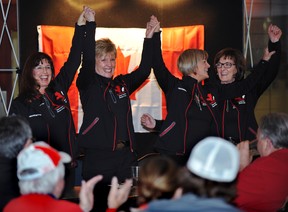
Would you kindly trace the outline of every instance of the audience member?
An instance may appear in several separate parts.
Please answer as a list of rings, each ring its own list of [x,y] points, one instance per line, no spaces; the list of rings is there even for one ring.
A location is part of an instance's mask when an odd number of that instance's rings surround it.
[[[17,157],[17,174],[19,181],[19,187],[22,195],[10,201],[4,209],[4,212],[27,211],[35,211],[39,212],[44,211],[82,211],[86,212],[92,209],[94,199],[93,194],[93,189],[95,184],[102,179],[101,175],[92,178],[87,182],[82,182],[80,194],[80,201],[79,205],[65,200],[58,200],[63,190],[65,182],[64,179],[65,172],[64,163],[68,163],[71,162],[71,158],[66,152],[59,152],[44,142],[35,142],[22,150]]]
[[[155,200],[148,204],[147,212],[163,212],[167,211],[172,212],[177,212],[188,211],[186,212],[201,211],[221,212],[228,211],[240,211],[229,202],[235,197],[236,193],[235,181],[239,168],[239,153],[236,147],[228,141],[218,137],[207,137],[196,144],[191,153],[187,163],[186,179],[184,181],[185,176],[182,176],[182,181],[183,194],[181,197],[168,200]]]
[[[28,122],[22,117],[18,116],[7,116],[0,118],[0,173],[1,171],[0,180],[0,211],[2,211],[5,205],[12,199],[16,197],[20,196],[18,184],[17,173],[17,156],[20,151],[27,145],[32,141],[32,132]]]
[[[145,211],[147,207],[147,204],[153,200],[160,199],[169,199],[173,198],[176,191],[179,187],[178,178],[178,174],[179,168],[175,161],[168,157],[158,155],[145,159],[140,167],[137,191],[138,195],[137,198],[137,202],[138,208],[131,208],[131,211],[136,212]],[[109,212],[112,212],[119,208],[121,204],[127,200],[127,190],[120,188],[122,190],[116,190],[112,187],[109,194],[108,199]],[[118,201],[116,197],[121,197],[120,199],[123,201]]]
[[[132,179],[127,179],[120,187],[119,185],[117,177],[113,177],[111,181],[111,187],[109,192],[107,205],[108,205],[106,212],[116,212],[121,205],[126,202],[127,202],[131,189],[132,181]]]
[[[255,160],[251,163],[251,157],[249,153],[249,141],[241,142],[238,146],[240,153],[240,172],[238,178],[237,188],[238,194],[234,202],[242,209],[245,211],[276,211],[281,208],[288,196],[288,165],[287,167],[288,159],[288,115],[283,113],[270,113],[262,117],[260,121],[257,133],[257,147],[260,157]]]
[[[139,174],[138,193],[138,204],[141,209],[145,209],[148,203],[153,200],[158,199],[168,199],[172,198],[176,190],[179,186],[178,181],[178,175],[177,175],[179,167],[171,158],[163,156],[157,155],[159,156],[155,156],[145,159],[143,163],[140,168]]]

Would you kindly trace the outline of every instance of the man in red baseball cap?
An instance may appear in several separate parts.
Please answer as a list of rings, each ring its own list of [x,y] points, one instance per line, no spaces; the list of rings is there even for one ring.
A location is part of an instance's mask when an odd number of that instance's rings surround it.
[[[93,191],[95,184],[102,179],[101,175],[96,176],[88,181],[82,183],[80,194],[80,201],[79,205],[65,200],[60,200],[58,199],[62,193],[65,183],[64,178],[65,172],[64,163],[68,163],[71,161],[71,157],[67,153],[58,151],[44,142],[35,142],[22,150],[17,157],[17,174],[19,182],[20,191],[22,195],[19,197],[10,201],[4,209],[4,212],[21,211],[35,211],[39,212],[44,211],[82,211],[90,211],[93,206]]]

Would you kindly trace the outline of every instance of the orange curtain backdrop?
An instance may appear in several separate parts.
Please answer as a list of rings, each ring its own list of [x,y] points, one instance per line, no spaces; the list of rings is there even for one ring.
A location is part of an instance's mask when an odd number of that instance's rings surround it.
[[[189,48],[195,48],[204,49],[204,25],[196,25],[194,26],[189,26],[166,28],[162,28],[162,46],[163,58],[168,69],[177,77],[181,78],[181,75],[177,67],[177,60],[182,51]],[[121,44],[118,45],[118,41],[114,39],[111,40],[117,45],[117,64],[115,72],[115,75],[127,73],[136,69],[140,62],[141,56],[142,46],[145,30],[137,28],[117,29],[106,28],[97,28],[97,34],[105,33],[105,37],[115,37],[115,32],[121,39]],[[158,119],[166,118],[166,107],[165,98],[160,88],[156,85],[157,83],[154,77],[150,75],[148,79],[131,96],[132,107],[136,109],[133,110],[133,121],[136,132],[145,132],[141,126],[139,117],[144,113],[148,112]],[[39,51],[45,52],[51,56],[54,62],[56,73],[57,74],[69,55],[74,29],[73,27],[55,26],[48,26],[42,25],[37,27],[39,36]],[[79,131],[82,120],[83,114],[76,85],[77,73],[68,93],[72,113],[77,133]],[[130,48],[134,51],[130,54],[126,52],[131,42],[129,38],[125,39],[129,34],[133,34],[134,31],[136,36],[140,37],[139,42],[139,50],[135,52],[135,46]],[[149,111],[149,107],[153,108],[153,111]],[[123,37],[125,42],[125,46],[123,43]],[[132,65],[132,70],[128,71]],[[140,96],[145,96],[145,98],[140,98]],[[158,108],[156,112],[154,107]],[[121,52],[125,48],[125,52]],[[121,35],[118,33],[124,33]]]

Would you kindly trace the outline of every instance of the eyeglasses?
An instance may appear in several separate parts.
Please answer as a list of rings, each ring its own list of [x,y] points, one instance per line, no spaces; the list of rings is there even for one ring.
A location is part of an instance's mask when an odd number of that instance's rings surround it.
[[[223,66],[225,68],[230,68],[234,65],[236,64],[234,64],[229,62],[223,63],[218,62],[218,63],[215,64],[216,69],[217,68],[221,68]]]
[[[37,66],[33,69],[36,71],[42,71],[46,70],[47,71],[51,71],[52,70],[51,66]]]

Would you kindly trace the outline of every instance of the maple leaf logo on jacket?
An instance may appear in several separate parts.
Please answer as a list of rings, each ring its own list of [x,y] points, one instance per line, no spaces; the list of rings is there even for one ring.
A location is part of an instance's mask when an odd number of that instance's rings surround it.
[[[114,90],[119,99],[126,97],[127,97],[127,94],[126,94],[124,86],[116,85],[114,88]]]
[[[241,105],[239,104],[246,104],[245,97],[245,95],[243,95],[240,97],[234,98],[234,100],[237,104]]]
[[[115,91],[118,96],[123,95],[121,94],[125,93],[125,91],[124,87],[120,87],[119,85],[116,85],[114,89]]]
[[[58,91],[54,93],[54,94],[56,98],[56,100],[59,100],[64,101],[65,99],[64,95],[63,95],[59,92]]]
[[[213,107],[214,107],[218,104],[217,103],[214,97],[211,93],[208,93],[207,96],[206,101]]]

